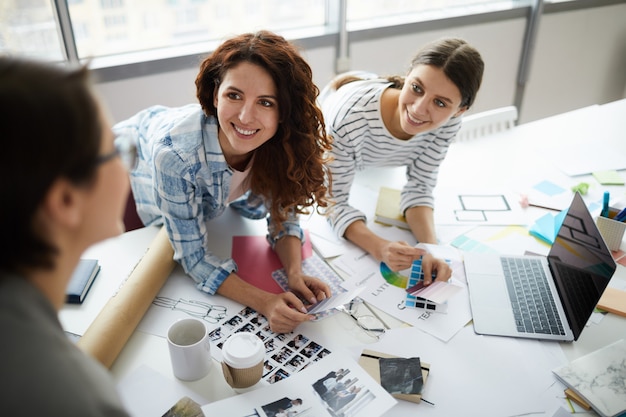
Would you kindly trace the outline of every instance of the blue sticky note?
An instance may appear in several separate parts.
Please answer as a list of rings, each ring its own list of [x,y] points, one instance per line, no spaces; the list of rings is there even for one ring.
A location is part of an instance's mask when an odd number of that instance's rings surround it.
[[[565,189],[556,184],[551,182],[547,180],[545,180],[532,187],[535,189],[549,196],[552,196],[560,194],[565,191]]]
[[[536,220],[534,224],[530,226],[529,233],[543,241],[551,245],[554,243],[559,229],[564,220],[567,210],[565,210],[555,215],[548,213]]]

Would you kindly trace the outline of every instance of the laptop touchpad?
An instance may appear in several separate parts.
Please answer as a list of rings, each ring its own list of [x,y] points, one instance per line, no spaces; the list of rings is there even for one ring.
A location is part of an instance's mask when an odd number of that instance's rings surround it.
[[[470,288],[470,295],[472,299],[472,307],[476,306],[481,309],[510,309],[510,303],[507,290],[506,285],[502,276],[487,274],[482,274],[473,278]]]

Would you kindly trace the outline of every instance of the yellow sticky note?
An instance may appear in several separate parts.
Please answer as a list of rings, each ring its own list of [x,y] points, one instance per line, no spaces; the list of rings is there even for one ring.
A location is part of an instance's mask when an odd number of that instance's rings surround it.
[[[605,185],[625,185],[624,179],[618,171],[614,170],[607,170],[605,171],[599,171],[592,174],[600,184]]]

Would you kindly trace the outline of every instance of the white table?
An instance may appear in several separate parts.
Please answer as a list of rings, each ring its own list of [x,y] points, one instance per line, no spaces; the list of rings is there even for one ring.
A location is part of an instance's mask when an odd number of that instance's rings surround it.
[[[624,135],[626,128],[626,99],[617,102],[599,106],[593,106],[519,126],[507,132],[467,142],[453,144],[441,168],[439,187],[509,187],[520,184],[520,180],[542,176],[562,180],[595,182],[588,174],[574,179],[565,176],[550,161],[558,157],[558,146],[575,147],[591,141],[600,147],[626,153],[626,141]],[[88,321],[107,300],[99,294],[107,294],[106,280],[118,282],[120,271],[127,270],[137,261],[156,232],[153,227],[131,232],[90,249],[87,255],[99,258],[104,267],[84,307],[69,307],[60,313],[63,323],[77,333],[87,325],[83,321]],[[143,364],[174,380],[169,361],[167,343],[163,338],[142,332],[135,332],[112,367],[112,373],[117,382],[129,376]],[[626,336],[626,318],[608,314],[599,324],[588,326],[577,342],[559,344],[568,361]],[[225,215],[215,222],[212,235],[221,237],[210,244],[212,250],[220,257],[230,256],[230,237],[234,235],[264,235],[266,222],[251,221],[241,218],[227,210]],[[302,332],[309,326],[323,326],[324,333],[332,336],[333,344],[356,351],[373,342],[347,316],[339,314],[316,323],[305,323]],[[216,363],[210,374],[200,381],[183,383],[209,401],[215,401],[235,394],[226,384]],[[402,169],[380,169],[358,174],[357,182],[376,191],[380,185],[401,185],[404,181]],[[427,385],[431,398],[449,398],[452,402],[456,396],[440,383],[447,378],[462,379],[468,378],[469,384],[481,384],[480,376],[455,375],[452,371],[449,375],[436,374],[437,368],[446,369],[440,364],[432,363],[432,376]],[[425,404],[408,406],[424,415],[438,415],[443,406],[428,409]],[[613,279],[626,281],[626,268],[620,265]],[[624,187],[609,187],[614,198],[624,197]],[[383,313],[383,319],[393,327],[401,327],[402,323]],[[479,404],[464,404],[466,411],[483,410]],[[424,333],[416,338],[416,345],[425,341],[432,337]],[[387,415],[405,415],[406,407],[401,410],[395,408]],[[463,338],[484,338],[479,336],[463,332]],[[604,188],[595,183],[592,192],[601,192]],[[492,402],[498,402],[498,392],[491,392]],[[503,391],[512,390],[511,386],[502,386]],[[452,340],[445,348],[455,346]],[[494,348],[502,342],[493,341]],[[452,350],[448,357],[456,356]],[[543,369],[547,375],[550,369]],[[548,416],[551,410],[544,410]],[[476,415],[479,411],[467,415]]]

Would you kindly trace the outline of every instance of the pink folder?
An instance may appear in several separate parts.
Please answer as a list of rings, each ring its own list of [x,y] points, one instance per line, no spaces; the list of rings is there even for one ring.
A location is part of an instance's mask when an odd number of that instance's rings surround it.
[[[283,268],[278,256],[272,249],[267,241],[265,236],[233,236],[231,256],[238,266],[237,274],[244,280],[258,288],[274,294],[278,294],[284,292],[281,288],[274,280],[271,275],[273,271]],[[302,247],[302,259],[304,260],[312,255],[312,248],[310,239],[307,230],[305,230],[305,241]]]

